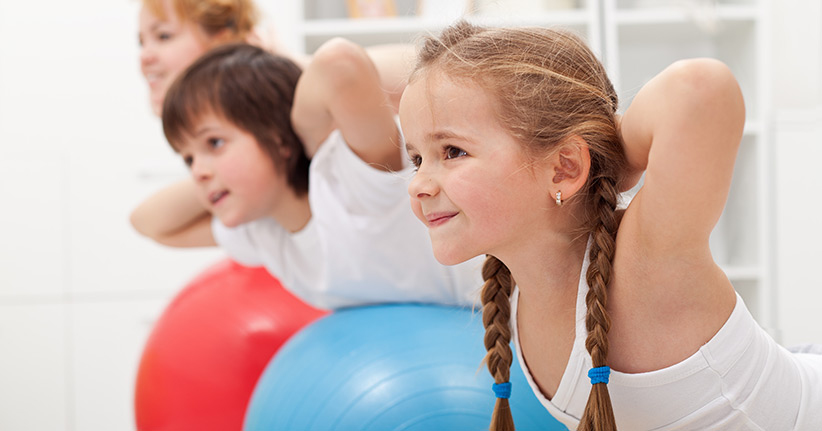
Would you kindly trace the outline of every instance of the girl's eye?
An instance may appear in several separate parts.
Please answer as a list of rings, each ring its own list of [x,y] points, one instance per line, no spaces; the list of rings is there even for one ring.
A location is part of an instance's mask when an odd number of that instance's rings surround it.
[[[162,41],[166,41],[171,39],[172,38],[172,34],[168,32],[160,32],[159,34],[158,32],[157,38]]]
[[[467,152],[459,148],[453,146],[449,146],[445,148],[445,158],[448,159],[453,159],[461,157],[467,156]]]
[[[422,159],[419,155],[409,155],[409,159],[412,164],[415,168],[415,170],[419,169],[420,165],[421,165]]]
[[[183,160],[186,166],[190,168],[192,166],[193,162],[193,156],[183,156]]]
[[[209,146],[213,149],[217,149],[223,146],[224,144],[224,140],[220,138],[209,138],[208,141]]]

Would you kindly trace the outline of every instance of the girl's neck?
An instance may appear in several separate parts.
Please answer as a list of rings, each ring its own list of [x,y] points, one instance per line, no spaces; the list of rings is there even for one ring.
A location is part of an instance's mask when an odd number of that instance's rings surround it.
[[[567,290],[578,287],[580,273],[586,250],[588,238],[584,235],[565,235],[553,233],[546,237],[542,238],[531,246],[522,247],[514,256],[499,257],[509,269],[520,291],[525,295],[532,297],[540,296],[553,297],[559,294],[567,293]]]

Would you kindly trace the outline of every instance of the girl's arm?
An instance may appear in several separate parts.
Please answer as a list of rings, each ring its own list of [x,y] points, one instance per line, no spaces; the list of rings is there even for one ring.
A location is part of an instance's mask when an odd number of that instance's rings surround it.
[[[349,147],[364,161],[384,170],[401,170],[402,158],[399,143],[399,131],[394,120],[394,111],[381,85],[377,70],[365,50],[349,41],[337,38],[329,41],[319,48],[298,82],[291,117],[296,132],[303,141],[308,155],[312,157],[332,130],[339,128]]]
[[[686,253],[690,250],[708,251],[708,239],[724,207],[730,187],[734,164],[744,125],[744,105],[742,95],[736,80],[728,68],[719,61],[707,59],[694,59],[674,63],[646,84],[640,91],[622,118],[621,127],[630,172],[645,171],[644,186],[631,203],[633,214],[633,225],[645,250],[651,253],[675,248],[678,253]]]
[[[165,245],[176,247],[189,247],[216,246],[211,229],[211,215],[196,198],[194,181],[187,179],[166,187],[142,202],[132,213],[130,219],[132,225],[139,233]]]

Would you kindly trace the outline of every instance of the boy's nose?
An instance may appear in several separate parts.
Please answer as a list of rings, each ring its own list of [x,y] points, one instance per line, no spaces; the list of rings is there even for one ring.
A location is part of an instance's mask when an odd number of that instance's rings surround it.
[[[212,175],[212,171],[210,167],[206,161],[201,159],[195,159],[192,163],[190,167],[192,177],[197,181],[202,181],[210,179]]]

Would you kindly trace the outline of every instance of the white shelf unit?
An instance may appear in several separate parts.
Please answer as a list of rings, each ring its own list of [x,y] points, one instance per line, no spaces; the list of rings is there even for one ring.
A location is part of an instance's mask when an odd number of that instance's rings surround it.
[[[513,7],[505,7],[505,1],[495,0],[493,12],[476,5],[472,10],[458,6],[454,7],[454,2],[468,4],[467,0],[416,0],[395,0],[398,16],[381,18],[349,18],[343,2],[334,2],[327,0],[305,0],[299,2],[295,12],[298,21],[294,27],[299,36],[293,47],[295,51],[311,54],[325,41],[334,36],[345,37],[365,46],[389,43],[415,43],[420,36],[429,33],[435,34],[461,17],[476,24],[494,26],[506,25],[529,26],[559,26],[572,29],[585,38],[597,54],[601,52],[600,17],[600,6],[598,0],[583,0],[575,2],[576,7],[553,9],[524,13]],[[422,16],[417,15],[418,11],[417,1],[422,2],[429,8]]]
[[[602,29],[606,68],[619,94],[622,109],[628,106],[641,85],[675,60],[692,57],[710,57],[726,62],[740,83],[746,104],[746,124],[726,208],[711,238],[711,245],[714,256],[761,325],[776,336],[775,294],[773,286],[773,217],[769,202],[774,189],[772,162],[773,150],[769,135],[769,67],[767,44],[768,23],[765,4],[756,0],[688,0],[602,0]]]
[[[291,26],[298,36],[292,49],[309,54],[330,37],[343,36],[365,46],[388,43],[414,43],[421,34],[436,33],[460,17],[481,25],[556,26],[572,29],[585,38],[604,63],[620,97],[620,105],[624,110],[642,85],[675,60],[692,57],[710,57],[722,60],[732,69],[740,83],[746,102],[747,120],[728,203],[711,240],[714,256],[761,325],[777,336],[773,282],[773,216],[767,200],[774,189],[771,164],[773,151],[769,139],[769,63],[767,57],[767,9],[764,0],[588,0],[566,1],[572,7],[536,10],[531,0],[395,0],[398,16],[385,18],[348,18],[344,2],[325,0],[299,0],[291,14],[297,19]],[[429,10],[419,17],[417,1],[434,8],[440,7],[443,12]],[[469,11],[453,6],[453,1],[473,4]],[[532,4],[525,10],[521,4]]]

